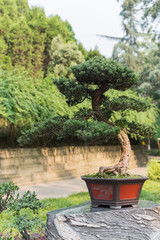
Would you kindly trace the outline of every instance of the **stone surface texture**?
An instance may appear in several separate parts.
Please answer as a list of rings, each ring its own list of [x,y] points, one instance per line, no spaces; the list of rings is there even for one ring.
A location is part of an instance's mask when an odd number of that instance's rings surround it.
[[[119,161],[120,157],[120,146],[71,146],[67,147],[45,148],[39,148],[25,149],[21,148],[13,149],[6,149],[0,150],[0,182],[8,181],[12,180],[20,186],[30,185],[48,182],[51,182],[63,179],[78,178],[82,175],[89,173],[97,172],[100,166],[105,165],[113,165]],[[139,146],[132,146],[132,152],[129,164],[129,169],[135,168],[146,164],[147,158],[143,150],[145,150]]]
[[[160,206],[152,202],[148,201],[139,201],[138,208],[123,208],[120,210],[112,210],[108,208],[101,208],[93,209],[90,205],[90,201],[72,208],[58,210],[47,213],[47,221],[46,234],[47,240],[160,240]]]

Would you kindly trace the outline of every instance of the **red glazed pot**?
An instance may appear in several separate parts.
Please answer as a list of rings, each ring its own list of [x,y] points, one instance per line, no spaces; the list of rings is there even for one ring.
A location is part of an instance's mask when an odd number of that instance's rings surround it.
[[[128,206],[137,207],[142,187],[144,183],[147,179],[150,179],[147,177],[142,176],[135,178],[125,178],[113,179],[99,178],[101,179],[95,178],[88,178],[84,176],[80,177],[86,182],[89,192],[91,200],[92,206],[93,207],[105,206],[109,206],[110,208],[117,209],[121,208],[123,206]]]

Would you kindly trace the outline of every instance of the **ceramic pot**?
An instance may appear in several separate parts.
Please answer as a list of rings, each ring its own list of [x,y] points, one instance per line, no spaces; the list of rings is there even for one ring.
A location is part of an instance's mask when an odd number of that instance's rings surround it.
[[[142,188],[143,185],[146,180],[150,178],[142,176],[141,176],[134,178],[123,178],[113,179],[99,178],[101,179],[95,178],[88,178],[84,176],[80,177],[86,182],[90,196],[92,205],[92,207],[107,206],[114,209],[118,209],[122,207],[123,206],[128,206],[137,207],[139,198]]]

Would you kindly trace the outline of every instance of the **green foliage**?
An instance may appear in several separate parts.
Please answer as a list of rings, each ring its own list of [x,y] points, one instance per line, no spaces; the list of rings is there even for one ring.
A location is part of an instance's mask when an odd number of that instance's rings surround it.
[[[148,100],[139,96],[127,96],[123,95],[121,96],[112,98],[112,99],[105,98],[103,102],[103,106],[109,110],[114,109],[114,111],[120,111],[131,110],[139,112],[145,111],[149,109],[150,109],[151,105],[151,101]]]
[[[160,203],[160,184],[159,180],[158,182],[156,182],[152,180],[148,180],[144,183],[143,187],[140,197],[140,199],[145,200],[153,201],[159,203]]]
[[[31,219],[25,214],[16,216],[15,215],[14,222],[13,226],[18,228],[18,231],[23,235],[21,236],[25,237],[23,238],[28,240],[30,238],[26,238],[29,236],[27,232],[27,231],[32,230],[34,226],[39,224],[39,218],[36,217]]]
[[[29,191],[25,192],[25,194],[21,197],[23,198],[19,198],[19,193],[15,198],[15,192],[20,188],[12,182],[7,182],[9,183],[4,183],[0,184],[0,213],[5,210],[7,209],[13,212],[15,217],[14,218],[14,222],[12,226],[17,227],[19,231],[26,240],[30,239],[28,234],[27,232],[28,230],[32,230],[35,225],[39,224],[39,218],[35,217],[34,218],[30,218],[27,214],[21,213],[23,209],[30,209],[34,214],[39,212],[37,211],[44,205],[38,200],[36,195],[34,191],[33,194]]]
[[[37,198],[37,196],[35,192],[31,193],[32,192],[28,191],[26,192],[25,192],[21,198],[16,199],[16,201],[14,201],[10,207],[11,210],[15,212],[14,213],[15,215],[19,215],[19,214],[22,209],[26,209],[28,208],[33,211],[34,214],[38,212],[38,209],[42,207],[42,203]]]
[[[96,46],[93,50],[91,49],[87,52],[84,48],[82,44],[80,42],[78,45],[78,48],[82,53],[85,59],[86,60],[90,60],[95,57],[98,56],[104,57],[99,51],[97,47]]]
[[[0,213],[9,207],[14,202],[15,198],[14,199],[15,191],[16,191],[20,188],[12,182],[8,182],[6,183],[1,183],[0,186]]]
[[[120,129],[117,127],[114,128],[103,122],[99,122],[93,121],[95,122],[89,121],[90,122],[79,120],[74,120],[70,119],[64,124],[62,133],[59,137],[59,139],[63,139],[67,138],[71,141],[74,139],[78,139],[79,141],[88,145],[99,145],[104,144],[108,142],[112,139],[112,140],[115,139]]]
[[[86,95],[88,96],[87,92],[87,88],[84,86],[77,83],[72,79],[68,79],[63,77],[58,78],[60,79],[54,79],[53,82],[58,88],[62,94],[64,94],[67,99],[67,102],[69,106],[71,106],[80,103],[84,101],[86,97]]]
[[[98,49],[98,47],[94,47],[96,48],[92,50],[92,49],[89,50],[85,59],[86,60],[90,60],[97,56],[102,57],[103,57],[100,53]]]
[[[19,231],[23,237],[23,238],[27,240],[31,238],[30,237],[27,231],[32,230],[34,226],[39,224],[40,222],[39,218],[37,217],[32,217],[32,218],[26,214],[25,214],[21,211],[24,209],[28,209],[32,211],[33,211],[34,214],[37,214],[39,209],[42,208],[43,205],[42,204],[37,197],[34,191],[32,194],[30,191],[27,191],[20,199],[19,197],[14,201],[13,202],[11,206],[10,204],[10,210],[13,211],[14,217],[15,215],[14,220],[13,227],[16,227]]]
[[[151,47],[149,52],[146,58],[145,65],[145,66],[141,74],[141,78],[139,83],[138,90],[143,96],[148,96],[152,97],[154,101],[160,109],[160,90],[159,92],[160,85],[159,81],[160,77],[160,63],[159,65],[160,59],[160,53],[159,55],[160,49],[160,45],[158,42],[156,45],[152,46]]]
[[[128,124],[129,130],[129,131],[131,134],[135,134],[135,136],[141,138],[139,137],[144,137],[150,139],[151,137],[155,135],[155,133],[156,133],[154,128],[148,125],[142,124],[137,124],[137,122],[131,122]]]
[[[64,42],[59,34],[57,37],[53,38],[51,45],[51,48],[49,54],[50,55],[49,72],[51,75],[52,73],[54,77],[64,76],[65,77],[71,77],[71,76],[68,71],[69,67],[75,65],[84,61],[84,58],[82,54],[78,49],[78,46],[72,41],[65,43]]]
[[[76,118],[84,116],[83,120],[84,119],[92,118],[92,120],[98,119],[100,121],[108,122],[111,126],[115,125],[123,128],[127,128],[132,137],[138,138],[143,136],[147,137],[151,137],[155,132],[151,124],[146,124],[146,120],[141,123],[137,114],[140,113],[150,111],[151,108],[154,108],[152,104],[150,99],[143,98],[133,91],[128,89],[138,82],[138,76],[130,68],[121,65],[113,60],[105,59],[100,57],[96,57],[91,60],[85,62],[72,67],[70,68],[72,69],[76,79],[72,80],[61,78],[58,80],[54,80],[54,82],[62,93],[66,96],[68,105],[75,105],[80,102],[84,101],[86,98],[92,101],[93,111],[87,110],[77,112]],[[95,134],[88,133],[84,131],[77,136],[87,142],[91,136],[96,139]],[[96,123],[96,127],[97,129],[92,132],[97,131],[97,135],[102,125],[98,128],[97,126],[101,123]],[[105,135],[108,137],[105,131],[104,131]],[[93,112],[94,118],[92,117],[92,113]],[[91,123],[87,123],[91,126]],[[112,134],[112,131],[109,133]],[[155,115],[153,118],[155,119]],[[91,127],[95,128],[95,126]]]
[[[2,139],[2,134],[6,133],[9,138],[14,138],[14,135],[19,133],[22,128],[25,129],[34,124],[35,122],[58,115],[64,115],[69,114],[70,116],[72,112],[69,108],[65,101],[65,99],[62,94],[60,94],[57,88],[50,79],[41,80],[34,82],[32,78],[28,76],[28,74],[24,72],[20,73],[16,70],[10,72],[0,70],[0,106],[1,128],[1,137]]]
[[[46,75],[48,64],[50,59],[49,54],[52,39],[60,34],[64,41],[72,41],[76,43],[74,33],[70,24],[66,21],[62,21],[58,15],[56,16],[46,17],[45,13],[43,9],[39,7],[35,7],[29,8],[27,0],[1,0],[0,7],[0,41],[1,45],[0,50],[0,63],[4,69],[11,69],[13,65],[13,67],[23,68],[30,71],[33,76],[41,77],[43,73]]]
[[[113,54],[113,58],[118,61],[130,67],[135,70],[135,72],[139,73],[143,70],[145,62],[145,57],[148,51],[148,42],[149,44],[151,37],[150,32],[148,29],[148,33],[144,33],[143,28],[142,30],[141,25],[143,17],[143,11],[145,10],[140,10],[143,8],[141,2],[143,1],[131,0],[122,0],[121,11],[120,15],[122,16],[122,25],[123,27],[124,35],[120,40],[114,47]]]
[[[41,220],[45,224],[46,224],[47,212],[52,211],[58,209],[70,207],[80,204],[86,201],[89,201],[90,199],[88,192],[82,192],[80,193],[76,193],[64,198],[65,197],[54,199],[45,199],[41,201],[44,206],[44,208],[40,209],[38,215]],[[160,203],[160,182],[158,181],[154,181],[148,180],[144,183],[143,188],[140,197],[141,200],[146,200],[153,201],[159,203]],[[13,217],[6,211],[4,211],[0,216],[0,232],[6,231],[6,227],[9,233],[10,227],[10,226],[14,221]],[[6,236],[7,233],[3,232],[5,233],[2,234]],[[37,232],[37,229],[32,231]],[[13,238],[16,240],[16,237]],[[33,239],[36,239],[36,235],[35,238]],[[5,226],[8,225],[8,227]],[[39,228],[38,231],[39,233]],[[19,239],[18,237],[17,240]]]
[[[14,234],[12,230],[8,229],[8,231],[3,231],[3,233],[0,233],[1,240],[22,240],[22,236],[19,233],[15,234]],[[28,233],[30,233],[30,239],[35,240],[33,239],[37,239],[46,240],[45,235],[45,229],[41,227],[37,227],[37,229],[34,229]]]
[[[150,98],[144,98],[140,96],[134,91],[129,90],[123,91],[119,91],[111,89],[105,93],[105,97],[102,101],[102,108],[103,114],[109,116],[111,121],[122,128],[127,128],[128,131],[131,137],[137,139],[137,138],[148,137],[152,136],[157,135],[158,126],[156,126],[158,117],[159,115],[156,107],[152,103]]]
[[[80,84],[83,84],[88,83],[86,84],[100,85],[103,83],[106,85],[107,89],[110,88],[121,90],[125,90],[136,84],[139,78],[140,77],[136,76],[133,70],[128,68],[128,67],[122,65],[115,61],[108,59],[104,59],[100,57],[94,57],[92,60],[86,61],[84,63],[76,65],[71,68],[74,74],[76,79]]]
[[[64,122],[67,120],[67,117],[57,117],[59,116],[41,121],[33,125],[33,127],[28,130],[23,131],[21,134],[21,135],[18,140],[20,146],[46,146],[51,143],[56,142],[59,135],[62,130]]]
[[[78,119],[81,120],[79,119],[85,120],[93,118],[94,114],[93,115],[93,110],[91,109],[89,109],[85,107],[81,108],[80,107],[78,111],[74,113],[74,118],[78,120]]]
[[[156,159],[151,159],[153,160],[150,160],[147,166],[148,172],[148,176],[151,180],[158,181],[160,180],[160,161]]]
[[[32,34],[31,30],[28,26],[28,25],[25,21],[21,21],[21,23],[13,24],[8,35],[8,41],[7,41],[9,56],[11,57],[12,65],[15,67],[23,67],[26,69],[31,69],[32,51]]]
[[[75,144],[96,145],[100,145],[105,144],[109,142],[115,142],[116,136],[120,129],[118,127],[114,127],[114,128],[103,122],[79,120],[73,119],[67,119],[67,117],[55,117],[55,118],[38,123],[29,130],[23,131],[21,136],[18,140],[20,146],[43,146],[58,145],[63,143],[66,144]]]
[[[46,220],[47,212],[52,211],[58,209],[70,207],[80,204],[86,201],[89,201],[90,199],[88,192],[83,192],[79,193],[73,194],[65,198],[49,199],[45,199],[41,201],[45,208],[39,209],[38,216],[44,224],[46,224]],[[160,183],[159,181],[155,182],[156,181],[147,180],[144,184],[140,197],[141,200],[147,200],[156,202],[160,203]],[[6,211],[4,211],[0,216],[0,231],[1,233],[7,229],[9,233],[10,227],[14,221],[13,216],[12,216]],[[5,233],[2,234],[6,236],[7,233],[3,232]],[[19,238],[14,237],[15,240],[17,239],[18,240]],[[32,231],[37,232],[37,229]],[[7,228],[6,224],[7,225],[9,226]],[[16,232],[11,232],[14,233]],[[10,236],[11,237],[14,235]],[[35,238],[36,240],[36,235]]]
[[[144,7],[144,16],[143,18],[144,22],[143,23],[143,27],[147,28],[149,24],[150,26],[150,23],[154,21],[155,23],[157,19],[157,24],[160,20],[159,21],[160,13],[160,4],[159,0],[147,1],[149,0],[142,0]]]
[[[159,51],[160,53],[159,38],[159,11],[160,5],[159,0],[155,0],[151,1],[145,0],[140,1],[134,0],[122,0],[122,9],[121,13],[122,19],[122,23],[124,31],[124,35],[118,43],[114,47],[113,54],[113,58],[118,61],[132,68],[141,75],[138,90],[143,96],[149,96],[153,98],[159,108],[160,106],[160,94],[159,90],[160,66],[159,64],[160,60]]]

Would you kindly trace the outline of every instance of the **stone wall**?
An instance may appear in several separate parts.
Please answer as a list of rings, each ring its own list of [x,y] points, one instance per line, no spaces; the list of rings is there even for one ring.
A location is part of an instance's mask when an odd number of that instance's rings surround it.
[[[55,181],[61,179],[80,177],[82,174],[98,172],[99,166],[106,165],[111,165],[117,163],[120,157],[120,146],[70,146],[68,147],[44,148],[21,149],[23,148],[13,149],[6,149],[0,150],[0,182],[12,180],[20,186],[25,185],[38,184],[38,183]],[[132,155],[130,160],[129,169],[144,165],[147,161],[147,158],[142,148],[138,146],[132,146]]]

